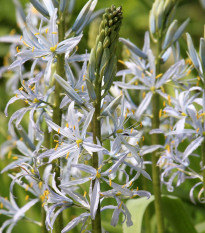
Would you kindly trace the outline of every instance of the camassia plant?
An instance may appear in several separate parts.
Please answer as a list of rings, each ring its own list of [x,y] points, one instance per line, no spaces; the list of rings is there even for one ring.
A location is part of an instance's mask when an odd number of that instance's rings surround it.
[[[8,107],[16,101],[21,101],[21,107],[9,117],[8,129],[10,137],[1,147],[2,160],[7,153],[11,161],[0,173],[8,172],[11,179],[9,198],[0,197],[0,214],[8,217],[0,228],[0,232],[14,232],[16,224],[23,219],[41,227],[42,233],[51,232],[59,233],[72,232],[89,232],[98,233],[105,232],[106,228],[102,223],[104,212],[110,216],[110,225],[115,226],[124,222],[124,232],[142,232],[128,229],[136,229],[136,222],[133,214],[126,204],[127,200],[133,199],[133,203],[139,200],[149,199],[152,193],[155,208],[157,233],[166,233],[163,199],[160,187],[165,184],[169,192],[190,178],[197,180],[190,192],[190,198],[194,203],[194,189],[198,186],[202,186],[198,196],[200,202],[204,202],[205,174],[205,95],[204,91],[205,49],[204,38],[201,38],[199,56],[195,49],[190,35],[187,34],[189,60],[181,58],[179,40],[189,22],[188,18],[180,26],[174,16],[178,0],[155,0],[151,9],[149,19],[150,32],[146,32],[143,49],[140,49],[130,41],[119,37],[119,33],[122,20],[122,7],[112,7],[94,12],[98,0],[88,0],[75,20],[72,16],[75,0],[31,0],[27,7],[27,16],[18,0],[14,0],[18,24],[23,34],[0,37],[0,41],[11,43],[10,50],[9,64],[0,69],[2,74],[9,72],[10,78],[6,86],[14,95],[7,104],[5,113],[8,117]],[[83,29],[97,17],[102,18],[94,46],[91,51],[80,55],[78,48],[83,37]],[[123,61],[116,57],[119,40],[125,45],[128,57]],[[20,205],[16,199],[16,186],[25,190],[25,205]],[[28,217],[26,212],[35,205],[41,215],[41,221]],[[140,190],[137,186],[139,177],[143,177],[142,187],[147,187],[148,179],[153,185],[153,190]],[[194,170],[191,157],[197,157],[201,171]],[[151,233],[149,218],[145,218],[147,232]],[[195,68],[198,73],[198,77],[191,77],[190,72]],[[152,176],[145,170],[151,164]],[[117,61],[121,64],[122,70],[118,70]],[[150,38],[156,46],[150,47]],[[194,153],[197,148],[201,148],[201,152]],[[189,233],[196,232],[193,226]],[[151,154],[151,162],[148,158],[147,154]]]

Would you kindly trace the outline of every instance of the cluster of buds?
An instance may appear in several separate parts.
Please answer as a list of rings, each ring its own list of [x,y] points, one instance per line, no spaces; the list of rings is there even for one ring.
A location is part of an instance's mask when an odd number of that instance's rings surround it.
[[[89,67],[88,69],[89,79],[86,80],[90,96],[95,100],[95,95],[94,90],[95,82],[104,82],[103,90],[108,91],[111,85],[113,77],[116,72],[117,64],[116,51],[116,47],[119,36],[119,31],[121,23],[122,18],[122,14],[121,7],[116,8],[113,4],[111,8],[106,9],[104,16],[103,14],[103,19],[100,25],[99,34],[96,39],[96,43],[94,48],[92,49],[90,57]]]

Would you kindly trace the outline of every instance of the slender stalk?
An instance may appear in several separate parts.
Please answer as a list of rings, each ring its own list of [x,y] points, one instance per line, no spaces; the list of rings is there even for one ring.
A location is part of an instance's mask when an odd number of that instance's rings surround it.
[[[54,101],[53,120],[57,125],[61,125],[62,112],[60,108],[59,108],[61,101],[61,97],[60,95],[61,91],[61,87],[55,79],[55,88]],[[59,15],[58,34],[58,42],[60,42],[64,40],[65,34],[65,15],[59,9]],[[62,77],[62,78],[65,77],[65,71],[64,66],[65,62],[64,58],[64,54],[61,54],[57,55],[57,60],[56,73]],[[63,213],[59,214],[55,222],[55,231],[56,233],[60,233],[63,228]],[[59,159],[53,163],[53,169],[55,170],[56,176],[56,185],[59,186],[60,184],[60,180],[58,179],[60,176],[60,159]]]
[[[101,140],[101,129],[100,120],[97,118],[100,116],[101,106],[101,81],[99,84],[98,79],[98,78],[96,78],[96,84],[95,89],[96,95],[95,112],[93,118],[93,141],[96,145],[97,143],[97,138],[100,142]],[[100,202],[99,202],[97,211],[96,215],[95,220],[92,220],[92,232],[95,233],[101,233],[101,221],[100,206]],[[93,153],[92,164],[92,166],[96,169],[98,169],[98,156],[97,152],[95,153]],[[93,189],[94,188],[95,180],[94,180],[92,184]]]
[[[201,150],[202,162],[202,166],[204,169],[205,165],[205,129],[204,132],[204,139],[202,143]],[[204,198],[205,196],[205,169],[202,170],[203,178],[203,182],[204,194]],[[203,124],[205,127],[205,116],[203,116]],[[205,82],[204,80],[203,86],[204,92],[205,90]],[[205,25],[204,27],[204,39],[205,37]],[[204,79],[205,81],[205,78]],[[204,112],[204,109],[203,110]]]
[[[44,233],[48,233],[45,223],[46,217],[46,213],[43,207],[41,207],[41,232]]]
[[[157,162],[159,158],[157,151],[155,151],[152,155],[152,171],[153,187],[153,191],[155,198],[154,202],[156,215],[157,219],[157,223],[158,233],[164,233],[164,223],[162,205],[161,193],[160,178],[160,171],[158,165],[157,167]],[[153,96],[152,101],[152,109],[153,113],[152,124],[152,129],[154,129],[159,128],[160,124],[159,113],[160,107],[159,94],[155,93]],[[158,48],[156,64],[156,75],[160,74],[160,57],[159,55],[161,51],[161,37],[159,36],[158,44]],[[160,143],[159,135],[157,134],[152,134],[152,144],[155,145]]]
[[[205,137],[204,135],[204,140],[203,140],[201,149],[202,159],[202,167],[205,167]],[[202,170],[203,176],[203,182],[204,194],[204,198],[205,196],[205,169]]]

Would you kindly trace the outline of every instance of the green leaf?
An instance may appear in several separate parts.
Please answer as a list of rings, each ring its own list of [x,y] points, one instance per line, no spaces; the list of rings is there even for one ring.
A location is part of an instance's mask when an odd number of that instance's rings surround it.
[[[183,202],[178,198],[169,196],[164,196],[162,199],[164,208],[163,209],[164,213],[167,218],[169,223],[171,224],[173,228],[175,233],[189,232],[190,233],[197,233],[197,232],[192,223],[190,218],[185,209],[183,206]]]
[[[142,198],[130,200],[127,201],[126,205],[130,212],[132,217],[133,224],[131,227],[127,227],[127,226],[124,222],[123,227],[123,233],[133,233],[133,232],[137,233],[141,233],[142,224],[143,218],[145,211],[149,205],[150,203],[154,201],[154,196],[152,196],[148,199],[146,198]]]
[[[173,196],[162,196],[164,216],[167,218],[169,224],[173,229],[175,233],[180,233],[184,232],[193,233],[197,233],[196,229],[194,227],[188,214],[187,214],[185,209],[184,209],[182,201],[180,199]],[[132,216],[133,226],[129,227],[126,226],[126,224],[123,224],[123,233],[141,233],[144,214],[147,208],[154,200],[154,196],[151,196],[150,199],[142,198],[134,200],[129,200],[126,204]]]
[[[195,226],[197,230],[198,233],[205,233],[205,222],[202,222],[200,223]]]

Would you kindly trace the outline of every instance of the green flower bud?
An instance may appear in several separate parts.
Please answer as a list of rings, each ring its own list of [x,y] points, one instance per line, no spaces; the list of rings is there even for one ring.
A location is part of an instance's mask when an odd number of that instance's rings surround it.
[[[106,9],[101,22],[100,26],[100,30],[98,35],[96,39],[96,44],[92,50],[91,53],[89,62],[88,71],[89,80],[94,84],[94,82],[101,82],[103,78],[105,82],[109,83],[103,85],[109,87],[112,85],[113,76],[115,75],[117,63],[117,59],[115,55],[119,36],[119,32],[121,24],[122,16],[122,12],[121,7],[116,8],[113,4],[110,8]]]

